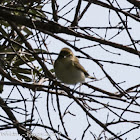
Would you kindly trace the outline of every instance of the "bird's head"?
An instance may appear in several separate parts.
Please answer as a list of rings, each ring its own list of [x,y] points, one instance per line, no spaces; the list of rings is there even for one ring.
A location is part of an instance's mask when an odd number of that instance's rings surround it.
[[[63,48],[60,52],[58,57],[61,58],[65,58],[73,56],[73,51],[72,53],[71,49],[67,48]]]

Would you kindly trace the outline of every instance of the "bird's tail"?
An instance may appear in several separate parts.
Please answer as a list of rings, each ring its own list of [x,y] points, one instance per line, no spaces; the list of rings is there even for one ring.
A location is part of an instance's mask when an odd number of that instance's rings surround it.
[[[94,77],[89,75],[88,77],[87,75],[87,78],[96,80],[98,79]]]

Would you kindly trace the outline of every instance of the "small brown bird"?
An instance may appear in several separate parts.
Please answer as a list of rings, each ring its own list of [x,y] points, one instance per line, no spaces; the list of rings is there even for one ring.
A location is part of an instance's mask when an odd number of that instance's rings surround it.
[[[55,73],[57,78],[62,82],[66,84],[68,84],[75,85],[75,84],[84,82],[86,77],[93,79],[95,79],[95,78],[90,76],[81,64],[80,64],[78,59],[69,48],[63,48],[60,52],[58,57],[55,61],[54,66]]]

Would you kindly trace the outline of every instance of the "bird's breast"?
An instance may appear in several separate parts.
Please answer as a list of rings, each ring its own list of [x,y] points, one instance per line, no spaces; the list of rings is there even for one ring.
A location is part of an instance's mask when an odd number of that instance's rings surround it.
[[[69,84],[73,84],[73,85],[80,82],[84,82],[85,80],[85,74],[74,66],[72,62],[72,60],[69,60],[65,59],[61,61],[57,61],[55,65],[55,71],[57,78],[63,82],[64,83]]]

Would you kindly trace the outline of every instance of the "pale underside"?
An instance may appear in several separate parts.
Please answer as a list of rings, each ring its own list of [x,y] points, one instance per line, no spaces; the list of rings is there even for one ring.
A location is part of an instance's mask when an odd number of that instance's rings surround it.
[[[76,67],[75,67],[73,62],[72,60],[68,60],[66,57],[65,59],[61,59],[61,61],[56,60],[55,65],[54,63],[56,77],[62,82],[66,84],[70,84],[74,85],[78,83],[81,83],[85,81],[85,76],[84,72],[80,70]],[[57,65],[57,69],[56,67]]]

